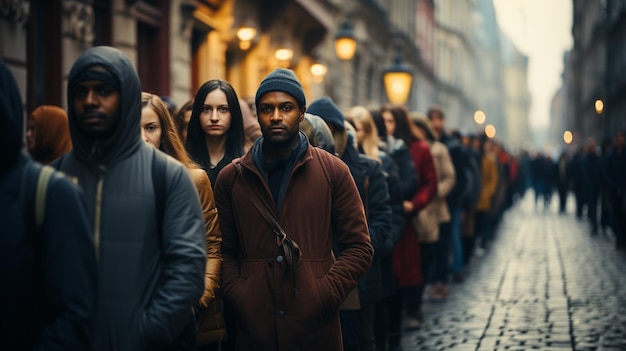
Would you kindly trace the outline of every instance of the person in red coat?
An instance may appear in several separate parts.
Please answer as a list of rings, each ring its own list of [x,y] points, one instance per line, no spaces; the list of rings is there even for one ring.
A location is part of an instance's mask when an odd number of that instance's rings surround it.
[[[398,289],[397,304],[391,313],[390,330],[390,344],[394,343],[395,338],[399,336],[400,326],[402,321],[403,309],[407,312],[408,317],[406,323],[407,329],[415,329],[421,327],[421,304],[424,282],[420,260],[419,244],[413,222],[413,217],[434,199],[437,189],[437,180],[434,163],[427,143],[418,139],[414,125],[410,122],[407,109],[402,106],[396,105],[388,105],[383,108],[382,112],[388,134],[398,139],[402,139],[408,147],[418,175],[418,189],[410,200],[404,201],[405,223],[404,233],[399,242],[394,248],[393,257],[394,272]]]

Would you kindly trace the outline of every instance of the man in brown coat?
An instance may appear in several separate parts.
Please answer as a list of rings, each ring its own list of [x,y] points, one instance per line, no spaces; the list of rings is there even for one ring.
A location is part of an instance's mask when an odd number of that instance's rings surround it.
[[[373,249],[369,239],[363,207],[356,186],[346,165],[339,159],[325,151],[310,146],[305,135],[299,131],[299,124],[304,118],[307,102],[301,85],[292,70],[276,69],[260,83],[255,100],[262,135],[245,156],[224,168],[216,181],[215,194],[223,236],[222,294],[224,299],[233,307],[237,326],[234,337],[237,350],[342,350],[341,335],[338,313],[342,302],[371,264]],[[335,258],[332,252],[333,244],[339,249],[340,255]]]

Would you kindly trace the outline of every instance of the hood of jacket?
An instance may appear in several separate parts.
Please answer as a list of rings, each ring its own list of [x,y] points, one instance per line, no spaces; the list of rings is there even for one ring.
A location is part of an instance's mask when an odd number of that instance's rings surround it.
[[[20,154],[23,143],[23,138],[24,132],[23,128],[24,120],[24,115],[21,97],[13,75],[5,64],[4,61],[0,60],[0,145],[2,152],[0,152],[0,175],[12,166]]]
[[[109,166],[126,158],[139,148],[142,142],[140,136],[141,104],[141,84],[135,68],[127,56],[116,48],[104,46],[89,48],[81,54],[73,65],[69,74],[67,90],[69,127],[75,156],[84,162],[92,164],[100,163]],[[73,106],[73,83],[78,75],[93,66],[101,66],[107,69],[119,82],[119,93],[120,97],[119,110],[119,120],[116,128],[108,139],[95,139],[83,133],[78,124]]]

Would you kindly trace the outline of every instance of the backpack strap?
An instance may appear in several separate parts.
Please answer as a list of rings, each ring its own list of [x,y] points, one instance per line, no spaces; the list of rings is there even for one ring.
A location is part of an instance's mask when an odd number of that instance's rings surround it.
[[[22,210],[22,218],[26,235],[27,241],[34,248],[35,252],[41,251],[41,242],[38,238],[45,218],[46,196],[48,185],[51,177],[54,172],[53,168],[49,166],[43,166],[31,161],[26,163],[24,167],[20,187],[20,206]]]
[[[153,185],[153,190],[155,197],[157,213],[157,227],[160,240],[161,238],[163,229],[163,225],[165,208],[165,202],[167,198],[166,173],[167,161],[164,156],[159,154],[155,147],[153,151],[152,170],[151,172]]]
[[[23,168],[20,186],[20,193],[19,197],[22,214],[22,218],[25,230],[30,241],[32,236],[31,234],[36,232],[37,227],[35,217],[35,205],[36,191],[37,187],[35,186],[38,182],[40,167],[33,162],[27,162]]]
[[[43,224],[45,214],[46,198],[48,184],[51,177],[54,172],[53,168],[49,166],[43,166],[39,173],[37,185],[35,204],[35,222],[38,232]]]

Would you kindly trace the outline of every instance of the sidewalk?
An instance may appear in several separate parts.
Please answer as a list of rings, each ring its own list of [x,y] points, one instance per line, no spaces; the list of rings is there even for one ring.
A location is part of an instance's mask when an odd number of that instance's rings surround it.
[[[527,193],[525,197],[505,214],[493,244],[482,257],[473,259],[469,274],[463,283],[450,283],[450,294],[446,302],[424,302],[424,323],[420,330],[404,334],[402,342],[403,351],[416,350],[543,350],[547,351],[566,350],[626,350],[626,256],[614,249],[611,237],[600,235],[592,238],[588,224],[575,219],[572,200],[568,204],[568,214],[557,214],[555,197],[549,210],[535,210],[532,193]]]

